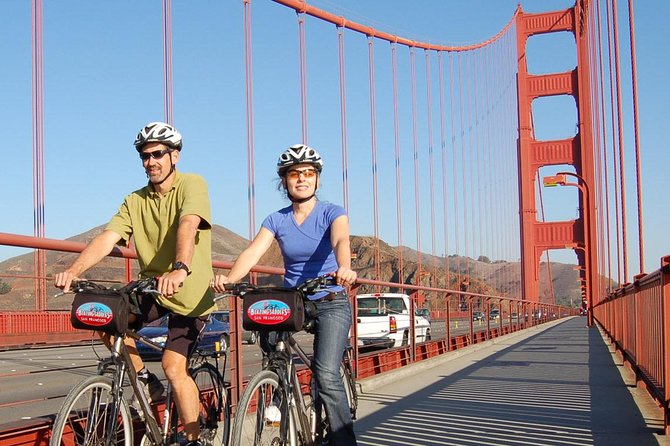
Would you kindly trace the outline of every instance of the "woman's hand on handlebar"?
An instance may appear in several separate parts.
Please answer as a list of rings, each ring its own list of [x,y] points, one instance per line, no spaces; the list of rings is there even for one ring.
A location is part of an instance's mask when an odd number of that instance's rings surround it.
[[[224,293],[227,291],[225,285],[231,283],[226,275],[220,274],[221,275],[216,275],[212,280],[211,282],[211,286],[214,291],[218,293]]]
[[[350,286],[354,284],[357,278],[357,273],[349,268],[343,267],[339,267],[335,274],[336,281],[338,285],[345,286]]]

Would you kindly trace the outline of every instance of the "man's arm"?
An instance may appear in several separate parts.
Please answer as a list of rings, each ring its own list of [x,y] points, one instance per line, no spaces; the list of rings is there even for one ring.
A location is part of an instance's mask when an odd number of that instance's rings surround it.
[[[194,214],[185,215],[180,218],[177,233],[176,250],[174,262],[181,262],[190,267],[195,247],[195,240],[198,228],[201,222],[201,217]],[[176,294],[188,275],[187,271],[181,269],[177,269],[166,274],[159,278],[158,291],[164,295],[170,297]]]
[[[335,219],[331,225],[331,242],[335,256],[338,265],[338,269],[336,275],[337,283],[344,286],[352,285],[356,281],[357,275],[351,268],[351,256],[349,226],[347,215],[341,215]]]
[[[105,230],[93,239],[74,261],[72,265],[63,272],[56,274],[54,278],[54,285],[59,288],[63,289],[65,292],[69,291],[70,287],[72,281],[78,278],[87,270],[94,266],[110,253],[118,241],[121,240],[121,236],[115,232],[110,230]]]

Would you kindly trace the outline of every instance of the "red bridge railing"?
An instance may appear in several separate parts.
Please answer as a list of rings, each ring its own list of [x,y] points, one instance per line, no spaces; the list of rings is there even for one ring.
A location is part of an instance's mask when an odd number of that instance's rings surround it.
[[[594,317],[607,334],[626,364],[636,373],[636,384],[644,386],[665,411],[664,422],[665,434],[670,434],[670,412],[669,408],[670,394],[670,340],[670,255],[661,259],[661,268],[653,273],[637,275],[633,283],[625,285],[611,294],[603,301],[594,306]]]
[[[361,286],[370,286],[380,289],[400,289],[409,294],[411,303],[410,314],[413,314],[421,293],[435,295],[432,314],[434,324],[445,324],[445,335],[427,342],[416,343],[414,333],[414,318],[409,318],[412,325],[409,346],[361,354],[355,349],[356,372],[359,379],[376,375],[461,348],[479,343],[535,325],[563,317],[574,315],[576,310],[555,305],[525,302],[500,296],[492,296],[461,291],[361,279],[350,291],[356,313],[356,294]],[[10,345],[26,345],[40,343],[62,344],[73,341],[91,339],[91,333],[73,329],[69,322],[69,311],[0,312],[0,348]],[[17,422],[0,426],[0,445],[47,445],[51,424],[49,420],[41,419],[28,422]],[[0,233],[0,245],[70,252],[79,252],[86,246],[81,243]],[[235,404],[243,386],[241,355],[241,339],[235,317],[231,317],[231,339],[230,352],[232,381],[230,385],[233,404]],[[476,329],[472,316],[473,302],[479,298],[487,316],[493,306],[500,310],[500,317],[494,321],[488,319]],[[467,320],[468,329],[462,334],[451,334],[451,320],[456,318]],[[258,273],[275,275],[284,273],[281,268],[262,266],[254,269]],[[110,255],[115,257],[136,258],[134,251],[116,248]],[[230,298],[229,307],[234,315],[241,307],[239,299]],[[220,269],[229,269],[233,263],[214,261],[213,266]],[[353,345],[357,344],[356,324],[352,324]],[[465,302],[466,312],[461,307]]]

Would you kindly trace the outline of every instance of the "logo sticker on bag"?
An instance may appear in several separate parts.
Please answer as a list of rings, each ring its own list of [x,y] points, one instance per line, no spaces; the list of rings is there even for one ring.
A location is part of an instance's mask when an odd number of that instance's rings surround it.
[[[104,304],[97,302],[90,302],[80,305],[75,311],[75,317],[80,321],[85,324],[93,326],[103,326],[109,323],[113,318],[113,312],[111,308]]]
[[[249,306],[247,310],[247,315],[251,321],[259,324],[270,325],[280,324],[290,318],[291,314],[291,309],[286,303],[276,300],[261,300]]]

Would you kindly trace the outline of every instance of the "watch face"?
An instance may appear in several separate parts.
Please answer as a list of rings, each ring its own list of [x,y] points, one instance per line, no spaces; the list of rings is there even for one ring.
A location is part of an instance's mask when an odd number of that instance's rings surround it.
[[[175,262],[173,265],[173,269],[178,270],[176,269],[181,269],[187,272],[188,273],[190,273],[190,271],[187,265],[182,262]]]

